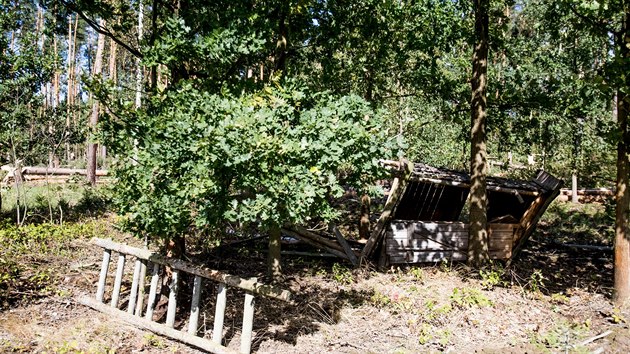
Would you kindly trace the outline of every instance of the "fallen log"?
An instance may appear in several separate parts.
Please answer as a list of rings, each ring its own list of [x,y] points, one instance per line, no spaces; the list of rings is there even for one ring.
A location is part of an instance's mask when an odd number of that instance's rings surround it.
[[[22,170],[22,174],[39,175],[87,175],[87,169],[59,168],[35,167],[24,167]],[[96,170],[96,176],[108,176],[108,170]]]

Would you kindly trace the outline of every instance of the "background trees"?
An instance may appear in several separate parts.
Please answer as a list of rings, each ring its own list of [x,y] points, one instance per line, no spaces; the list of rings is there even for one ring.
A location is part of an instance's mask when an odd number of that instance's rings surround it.
[[[116,155],[120,210],[131,213],[130,227],[156,235],[183,234],[224,220],[257,221],[269,228],[283,222],[299,222],[314,214],[332,217],[329,200],[346,181],[362,185],[374,171],[374,159],[394,153],[405,137],[404,153],[409,159],[467,170],[471,153],[468,146],[471,65],[474,43],[473,3],[468,1],[308,1],[217,1],[210,4],[193,0],[110,1],[52,0],[40,3],[3,0],[1,21],[0,154],[3,163],[85,166],[88,156],[97,156],[92,166],[108,164],[110,154]],[[489,3],[487,147],[491,173],[520,173],[500,166],[533,164],[531,168],[543,168],[568,180],[574,174],[583,186],[609,186],[618,169],[623,184],[624,167],[617,168],[612,150],[627,129],[620,125],[624,118],[627,63],[627,4],[623,2],[508,0]],[[88,129],[88,118],[97,114],[102,124]],[[619,105],[617,122],[611,118],[615,93]],[[296,184],[282,188],[285,175]],[[98,143],[91,154],[87,154],[87,143]],[[622,198],[618,209],[622,216],[626,201]]]

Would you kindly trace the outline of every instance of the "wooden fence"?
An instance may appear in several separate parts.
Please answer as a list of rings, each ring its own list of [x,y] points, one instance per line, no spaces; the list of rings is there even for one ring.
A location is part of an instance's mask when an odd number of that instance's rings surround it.
[[[103,259],[95,298],[83,297],[79,299],[80,303],[141,328],[172,338],[213,353],[229,353],[234,352],[222,345],[223,325],[227,300],[227,292],[228,286],[245,290],[245,298],[240,349],[240,353],[249,353],[251,349],[255,295],[260,295],[284,301],[290,301],[291,293],[287,290],[259,283],[254,279],[246,279],[202,267],[182,260],[164,257],[151,251],[128,246],[103,239],[92,239],[94,244],[104,249]],[[197,335],[199,326],[199,305],[203,281],[212,281],[218,284],[212,341]],[[194,275],[191,308],[186,331],[174,329],[179,288],[180,272]],[[172,273],[165,324],[153,321],[153,313],[155,305],[161,267],[171,267]],[[130,292],[126,312],[119,308],[120,298],[125,266],[128,256],[135,257],[135,264]],[[113,251],[118,253],[118,258],[110,305],[104,303],[108,271]],[[153,265],[145,315],[142,317],[145,297],[144,292],[147,267]]]

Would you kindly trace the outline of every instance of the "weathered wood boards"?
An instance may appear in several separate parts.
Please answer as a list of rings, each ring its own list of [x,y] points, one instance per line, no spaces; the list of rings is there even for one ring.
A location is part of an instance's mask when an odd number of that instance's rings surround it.
[[[466,260],[466,253],[468,245],[468,225],[460,222],[456,222],[464,205],[469,186],[469,176],[463,172],[437,168],[421,164],[414,164],[411,173],[403,176],[397,175],[394,186],[378,224],[362,253],[362,257],[369,257],[376,248],[382,244],[380,253],[379,266],[383,267],[391,263],[408,263],[431,262],[442,260]],[[488,195],[489,203],[488,212],[490,240],[489,251],[490,257],[494,259],[513,259],[533,232],[538,221],[549,205],[558,194],[563,182],[543,171],[539,171],[536,177],[530,181],[510,180],[496,177],[488,178]],[[406,164],[389,161],[385,165],[399,169]],[[381,243],[379,235],[387,227],[387,235],[385,241]],[[389,223],[391,219],[398,220]]]
[[[243,325],[241,334],[240,353],[250,353],[253,333],[254,306],[255,302],[254,293],[287,301],[291,294],[286,290],[258,283],[256,279],[245,279],[197,266],[191,263],[176,259],[163,257],[148,250],[131,247],[108,240],[92,239],[94,243],[105,249],[96,295],[96,299],[82,298],[80,302],[114,317],[135,325],[214,353],[231,352],[222,345],[223,329],[227,299],[227,285],[245,290],[245,306],[243,312]],[[199,325],[199,307],[203,282],[210,280],[218,282],[218,286],[214,330],[211,341],[197,336]],[[192,288],[192,297],[188,327],[180,330],[174,328],[178,311],[178,292],[187,290],[180,288],[180,272],[188,273],[195,276]],[[153,314],[160,277],[160,266],[167,266],[171,268],[171,282],[169,288],[169,297],[165,323],[161,324],[153,321]],[[119,308],[119,303],[125,301],[121,297],[121,289],[124,282],[124,266],[128,256],[136,257],[130,292],[126,312]],[[110,307],[104,304],[106,281],[112,250],[119,254]],[[154,264],[145,317],[142,317],[142,302],[137,298],[143,294],[144,278],[148,261]]]
[[[430,222],[400,221],[396,220],[391,222],[387,230],[385,239],[386,255],[390,264],[432,262],[443,260],[452,260],[461,261],[466,260],[466,253],[468,245],[468,232],[469,224],[460,222]],[[505,259],[510,257],[515,234],[519,224],[489,224],[489,237],[490,241],[489,250],[490,257],[494,259]]]

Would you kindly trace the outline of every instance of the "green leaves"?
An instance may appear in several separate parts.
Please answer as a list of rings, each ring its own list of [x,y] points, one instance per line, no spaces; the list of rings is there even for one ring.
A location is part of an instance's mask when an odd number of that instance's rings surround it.
[[[204,229],[218,227],[227,221],[243,223],[258,223],[265,228],[286,223],[300,223],[311,218],[332,218],[336,213],[331,203],[347,187],[362,188],[381,173],[376,160],[390,155],[381,126],[381,118],[364,100],[356,96],[335,97],[327,93],[310,94],[290,84],[284,87],[270,88],[237,97],[212,95],[183,84],[178,90],[155,96],[146,110],[140,113],[144,133],[138,137],[136,153],[126,134],[118,135],[113,128],[117,127],[111,117],[104,124],[109,139],[117,139],[119,157],[116,170],[117,184],[117,204],[122,213],[129,215],[129,227],[133,230],[166,237],[176,233],[188,233],[193,226]],[[128,132],[140,127],[128,126]]]

